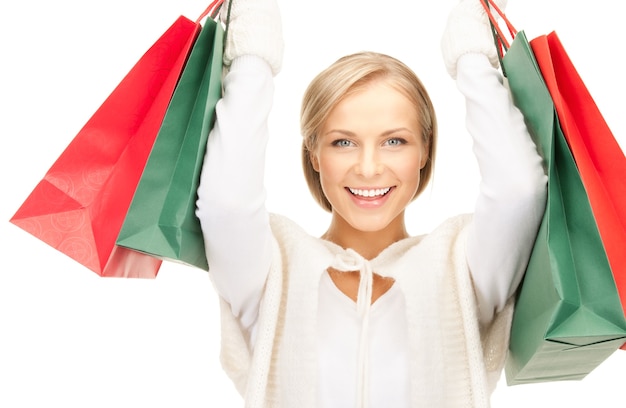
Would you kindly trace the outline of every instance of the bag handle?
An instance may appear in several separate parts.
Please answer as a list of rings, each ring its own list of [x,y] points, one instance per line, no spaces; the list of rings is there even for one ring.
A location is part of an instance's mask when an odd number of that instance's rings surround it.
[[[224,1],[225,0],[214,0],[198,18],[195,22],[199,24],[208,14],[214,20],[217,16],[222,5]]]
[[[509,49],[510,43],[508,42],[491,10],[493,8],[505,24],[512,38],[514,38],[517,33],[517,31],[510,21],[508,19],[505,14],[497,5],[494,0],[480,0],[483,7],[488,17],[489,17],[492,28],[495,32],[494,34],[505,50],[505,51]]]
[[[198,24],[207,16],[215,20],[216,20],[218,16],[222,6],[225,0],[213,0],[213,1],[198,18],[195,23]],[[226,19],[225,25],[223,43],[225,47],[228,32],[232,4],[232,0],[228,4],[227,14]]]
[[[507,76],[502,61],[504,54],[510,47],[510,43],[502,31],[500,25],[493,14],[491,9],[493,8],[505,24],[512,39],[517,35],[517,31],[510,21],[508,19],[503,11],[496,5],[494,0],[479,0],[489,18],[493,36],[494,38],[494,43],[498,53],[498,57],[503,74]]]

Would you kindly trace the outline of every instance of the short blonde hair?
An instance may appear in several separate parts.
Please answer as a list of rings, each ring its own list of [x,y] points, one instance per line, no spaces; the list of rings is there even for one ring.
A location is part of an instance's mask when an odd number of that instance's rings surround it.
[[[412,70],[400,61],[387,55],[373,52],[362,52],[342,57],[315,77],[306,90],[302,101],[300,126],[303,139],[301,154],[304,173],[308,186],[315,200],[327,211],[332,211],[332,206],[323,192],[318,172],[312,167],[311,154],[317,147],[319,133],[333,108],[347,96],[358,91],[373,80],[383,80],[405,95],[414,105],[422,131],[423,141],[428,150],[428,161],[420,171],[420,182],[413,200],[425,189],[432,175],[436,148],[437,128],[436,116],[432,102],[423,84]]]

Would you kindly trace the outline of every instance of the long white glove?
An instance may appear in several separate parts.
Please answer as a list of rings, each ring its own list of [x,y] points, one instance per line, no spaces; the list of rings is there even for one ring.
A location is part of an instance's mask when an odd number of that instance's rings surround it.
[[[282,64],[284,47],[280,11],[275,0],[226,0],[222,6],[220,12],[221,22],[226,23],[230,4],[232,1],[224,54],[224,63],[228,68],[235,58],[245,55],[254,55],[262,58],[270,65],[273,75],[279,74]]]
[[[457,75],[457,61],[463,55],[469,53],[481,53],[487,56],[493,67],[497,68],[499,64],[498,56],[488,16],[481,4],[482,0],[460,0],[458,4],[452,9],[448,17],[447,24],[441,40],[441,47],[443,58],[447,71],[454,80]],[[495,4],[503,11],[506,6],[507,0],[496,0]],[[494,10],[493,15],[497,17],[498,15]]]

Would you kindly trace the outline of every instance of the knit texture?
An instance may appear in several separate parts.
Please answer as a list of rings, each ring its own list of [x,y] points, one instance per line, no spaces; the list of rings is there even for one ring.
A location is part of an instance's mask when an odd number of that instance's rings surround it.
[[[486,55],[494,68],[499,67],[499,60],[488,16],[484,10],[480,0],[461,0],[449,13],[446,26],[441,39],[441,48],[444,64],[450,76],[455,79],[457,75],[457,61],[463,55],[470,53],[480,53]],[[506,6],[507,0],[496,0],[496,5],[503,11]],[[492,14],[497,17],[497,12]]]
[[[228,68],[236,57],[246,55],[255,55],[267,61],[271,67],[274,76],[281,71],[284,49],[280,11],[275,0],[231,0],[224,3],[220,12],[220,18],[223,23],[228,25],[225,41],[225,47],[223,59],[225,64]],[[232,2],[229,16],[228,13],[230,2]]]
[[[465,239],[471,216],[458,216],[447,221],[429,235],[402,240],[392,245],[370,262],[378,275],[393,277],[405,295],[411,360],[411,406],[488,408],[491,394],[500,375],[506,354],[512,307],[511,301],[488,327],[479,327],[474,293],[465,257]],[[273,214],[271,220],[274,237],[274,263],[270,272],[261,306],[258,337],[253,349],[247,345],[245,333],[240,329],[227,304],[222,302],[222,366],[245,398],[245,407],[316,407],[317,385],[316,334],[317,303],[320,277],[342,248],[310,236],[290,220]]]

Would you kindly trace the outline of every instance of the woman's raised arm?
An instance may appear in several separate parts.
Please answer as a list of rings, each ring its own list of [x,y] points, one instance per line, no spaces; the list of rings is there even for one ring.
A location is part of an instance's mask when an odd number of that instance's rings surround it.
[[[476,203],[473,221],[467,244],[467,260],[473,279],[478,302],[481,322],[487,323],[516,290],[523,276],[545,208],[547,179],[542,165],[542,161],[530,136],[521,113],[514,105],[497,66],[498,60],[489,22],[479,0],[462,0],[451,13],[442,42],[442,50],[448,71],[457,81],[457,86],[466,99],[466,125],[473,138],[473,149],[476,156],[481,177],[479,195]],[[497,0],[498,5],[503,8],[506,0]]]
[[[273,76],[280,70],[283,45],[279,10],[274,0],[234,0],[230,13],[224,57],[224,62],[228,71],[223,81],[224,93],[216,108],[216,122],[209,136],[198,193],[197,212],[203,230],[211,278],[220,296],[230,304],[232,312],[246,329],[250,329],[256,321],[260,299],[271,262],[271,233],[268,214],[265,205],[264,171],[265,165],[265,151],[268,138],[268,118],[272,105],[274,90]],[[222,21],[226,18],[229,3],[225,2],[222,8]]]

